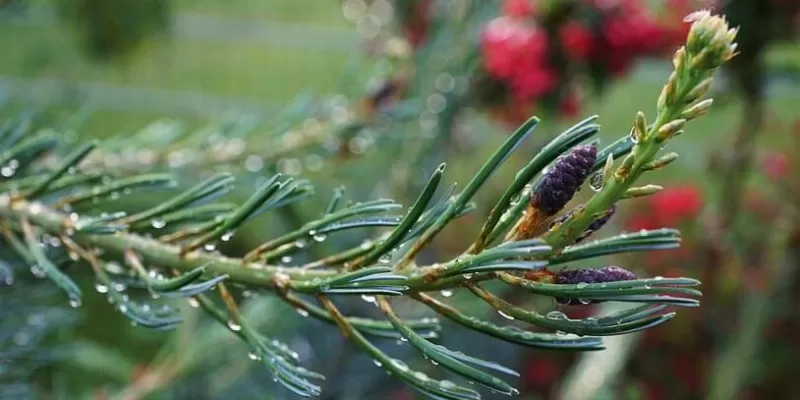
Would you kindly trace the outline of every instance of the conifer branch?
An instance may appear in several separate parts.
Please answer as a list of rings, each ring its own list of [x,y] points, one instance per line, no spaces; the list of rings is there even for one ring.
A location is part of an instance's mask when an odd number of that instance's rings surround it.
[[[494,208],[473,244],[461,256],[429,265],[416,265],[417,256],[449,223],[472,210],[472,198],[539,122],[533,116],[504,142],[459,192],[453,186],[437,195],[445,165],[436,169],[412,206],[400,215],[401,205],[387,199],[341,205],[343,194],[338,189],[322,215],[297,229],[269,239],[241,258],[225,256],[215,249],[256,216],[301,201],[312,194],[311,183],[274,174],[241,205],[212,202],[232,189],[235,177],[220,173],[140,213],[94,213],[88,203],[146,190],[169,190],[177,182],[170,173],[117,177],[83,171],[81,161],[88,156],[94,145],[77,147],[52,168],[42,167],[43,154],[61,149],[59,139],[53,136],[9,137],[0,132],[0,166],[5,170],[0,195],[0,229],[7,243],[37,274],[50,279],[67,295],[73,307],[80,305],[82,292],[61,267],[85,259],[116,310],[140,326],[169,330],[181,323],[174,309],[133,302],[124,291],[124,284],[167,298],[189,298],[250,347],[250,358],[262,364],[280,384],[301,397],[320,395],[323,376],[300,367],[296,354],[280,341],[263,336],[240,312],[239,287],[271,291],[303,314],[338,326],[344,335],[385,369],[429,397],[449,399],[479,399],[479,392],[444,380],[434,380],[385,354],[366,337],[400,337],[448,371],[508,395],[519,391],[495,374],[516,375],[508,368],[431,343],[439,327],[436,319],[403,320],[392,306],[397,297],[415,300],[462,326],[502,340],[542,349],[601,350],[601,337],[630,333],[664,324],[676,314],[669,307],[697,307],[700,281],[688,278],[641,278],[621,267],[574,268],[563,264],[611,254],[672,248],[679,244],[679,232],[668,229],[625,234],[588,243],[578,243],[602,228],[613,214],[615,203],[629,195],[635,181],[656,164],[661,146],[684,131],[687,121],[704,113],[698,110],[711,104],[703,98],[714,71],[735,54],[736,29],[729,29],[724,19],[702,11],[689,17],[692,26],[686,45],[675,53],[675,68],[659,99],[655,123],[648,125],[642,112],[635,118],[631,134],[601,149],[588,141],[600,130],[592,116],[559,135],[518,172]],[[608,301],[631,302],[640,306],[597,318],[572,319],[557,310],[545,313],[517,307],[485,289],[480,283],[489,279],[566,304],[582,305]],[[464,288],[498,312],[538,328],[571,334],[564,336],[500,326],[470,316],[424,292]],[[360,245],[295,266],[278,262],[287,254],[303,251],[328,238],[362,227],[384,227],[388,231]],[[335,298],[355,295],[379,306],[386,320],[349,317],[333,303]],[[586,180],[598,191],[585,205],[563,211]],[[637,196],[654,192],[638,188]],[[312,304],[309,298],[317,298],[321,307]]]

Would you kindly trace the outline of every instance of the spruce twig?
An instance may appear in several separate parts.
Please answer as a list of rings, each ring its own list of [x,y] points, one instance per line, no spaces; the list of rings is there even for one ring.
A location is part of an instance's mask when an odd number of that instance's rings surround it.
[[[242,258],[225,256],[215,249],[218,242],[226,240],[254,216],[302,200],[312,192],[307,182],[273,176],[241,206],[204,204],[229,191],[235,179],[220,174],[145,211],[129,216],[123,212],[93,215],[91,209],[75,212],[73,207],[130,192],[170,188],[176,181],[169,173],[90,180],[78,165],[92,147],[81,147],[58,166],[32,179],[30,174],[43,152],[58,149],[58,140],[51,137],[4,141],[0,160],[14,163],[14,173],[4,178],[9,187],[27,178],[27,191],[0,192],[0,224],[5,239],[36,272],[50,278],[78,306],[82,294],[60,266],[85,259],[117,310],[137,324],[156,329],[172,329],[180,322],[173,309],[135,303],[118,288],[124,280],[166,298],[189,297],[200,304],[208,314],[249,346],[252,359],[260,362],[280,384],[299,396],[318,396],[323,376],[300,367],[296,355],[285,345],[258,332],[241,313],[233,285],[275,292],[287,303],[324,322],[337,324],[345,337],[375,359],[385,369],[429,397],[449,399],[479,399],[479,392],[444,380],[435,380],[386,355],[365,336],[405,338],[420,352],[436,360],[441,368],[507,394],[517,393],[513,386],[487,372],[515,375],[507,368],[430,343],[439,328],[435,320],[404,321],[394,310],[388,296],[411,298],[469,329],[525,346],[553,349],[594,350],[602,348],[601,337],[635,332],[665,323],[675,315],[668,307],[696,307],[699,281],[688,278],[639,278],[620,267],[572,268],[563,264],[611,254],[672,248],[680,241],[675,231],[661,230],[622,235],[590,243],[576,243],[601,227],[617,201],[624,199],[643,172],[651,170],[663,143],[682,133],[688,119],[711,105],[703,99],[714,71],[735,54],[735,29],[729,29],[723,18],[700,12],[691,16],[692,28],[685,46],[675,52],[675,70],[662,91],[655,123],[648,125],[642,112],[636,117],[632,134],[600,150],[584,143],[599,131],[592,117],[565,131],[518,173],[494,208],[472,246],[459,257],[428,265],[416,265],[416,256],[455,219],[472,210],[472,198],[539,122],[534,116],[506,140],[458,193],[451,187],[436,201],[432,201],[445,167],[437,169],[412,206],[402,215],[393,214],[403,207],[388,198],[338,207],[342,196],[338,190],[322,214],[297,229],[261,243]],[[497,280],[517,289],[576,305],[618,300],[639,306],[596,318],[572,319],[557,311],[547,313],[515,307],[482,287],[481,281]],[[424,294],[432,290],[463,288],[503,314],[545,329],[573,334],[560,338],[482,322]],[[300,265],[278,264],[275,259],[306,250],[309,245],[354,228],[384,226],[390,230],[377,238]],[[495,244],[511,226],[545,226],[525,220],[538,213],[525,213],[526,206],[555,218],[591,173],[601,171],[603,187],[586,203],[568,213],[537,238],[531,229]],[[386,321],[347,317],[332,301],[335,297],[356,295],[379,306]],[[302,296],[314,296],[323,307],[314,306]],[[550,171],[540,179],[535,178],[556,159]],[[132,273],[118,271],[122,259]],[[68,188],[65,194],[55,188]]]

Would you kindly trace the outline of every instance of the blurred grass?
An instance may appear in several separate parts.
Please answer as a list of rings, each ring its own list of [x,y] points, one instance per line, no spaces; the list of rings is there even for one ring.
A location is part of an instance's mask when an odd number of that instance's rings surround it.
[[[0,63],[0,74],[23,78],[49,78],[72,79],[82,82],[102,82],[109,85],[203,92],[220,96],[285,102],[302,90],[309,87],[322,92],[331,90],[347,65],[348,57],[342,53],[319,52],[251,44],[235,44],[210,41],[195,41],[167,42],[152,45],[125,64],[97,65],[73,56],[66,50],[51,52],[37,51],[61,46],[74,47],[76,43],[63,37],[63,28],[55,27],[48,28],[17,26],[0,27],[0,46],[9,57]]]
[[[64,90],[78,89],[80,84],[100,85],[113,90],[168,90],[174,96],[195,95],[224,104],[269,105],[269,109],[279,108],[300,92],[309,88],[320,94],[333,91],[341,75],[350,64],[353,54],[335,49],[311,50],[315,47],[297,46],[298,38],[269,37],[252,40],[238,40],[238,34],[247,35],[248,29],[210,37],[174,37],[164,41],[152,41],[126,60],[104,64],[94,63],[81,56],[80,44],[72,32],[62,25],[44,23],[9,23],[0,19],[0,47],[5,55],[0,60],[0,78],[10,79],[24,88],[30,82],[46,80],[65,83]],[[300,6],[293,0],[219,2],[210,0],[174,0],[176,15],[202,14],[214,18],[222,18],[227,23],[257,24],[264,23],[278,29],[285,24],[304,24],[310,27],[330,27],[347,29],[349,25],[341,15],[338,2],[316,2],[312,5]],[[130,111],[99,108],[81,130],[81,136],[106,137],[131,129],[137,129],[158,118],[171,117],[186,118],[169,109],[160,110],[148,104],[133,104]],[[70,105],[52,101],[54,96],[44,95],[45,99],[17,100],[13,111],[29,106],[36,107],[45,104],[52,112],[65,114],[71,110]],[[220,115],[203,115],[189,120],[212,120]],[[355,67],[366,71],[368,65],[364,63]],[[288,34],[303,33],[302,29],[293,29]],[[23,91],[19,95],[30,98],[32,94]],[[41,0],[36,4],[47,4],[53,1]]]
[[[234,2],[227,2],[215,0],[174,0],[175,7],[181,10],[211,14],[219,16],[280,20],[284,22],[301,23],[329,26],[347,26],[346,21],[341,17],[339,1],[316,1],[303,4],[297,0],[238,0]]]

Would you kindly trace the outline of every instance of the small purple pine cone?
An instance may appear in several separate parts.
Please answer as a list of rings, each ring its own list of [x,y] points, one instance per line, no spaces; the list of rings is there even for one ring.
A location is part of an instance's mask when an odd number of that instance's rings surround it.
[[[581,235],[581,236],[576,239],[576,244],[587,238],[595,232],[599,230],[611,219],[614,214],[616,210],[616,205],[613,205],[608,209],[598,218],[593,221]]]
[[[605,211],[602,215],[593,221],[586,229],[574,242],[578,243],[585,239],[600,229],[609,221],[616,211],[616,205],[612,205],[609,209]],[[555,225],[560,224],[567,220],[574,212],[576,210],[573,210],[559,217],[550,225],[551,230]]]
[[[560,284],[597,283],[613,282],[637,279],[637,276],[632,272],[617,266],[608,266],[598,269],[584,269],[566,270],[558,272],[554,279],[554,283]],[[574,305],[583,305],[603,302],[600,300],[586,302],[579,299],[574,299],[559,298],[555,299],[561,304]]]
[[[575,147],[568,153],[559,157],[545,175],[532,197],[530,204],[539,211],[548,216],[554,215],[559,211],[573,198],[589,175],[597,157],[597,148],[593,145],[581,145]]]

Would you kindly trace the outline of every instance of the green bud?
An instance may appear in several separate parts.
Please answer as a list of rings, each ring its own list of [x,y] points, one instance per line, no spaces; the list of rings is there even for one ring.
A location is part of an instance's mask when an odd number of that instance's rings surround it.
[[[735,55],[736,47],[734,41],[739,30],[735,28],[731,29],[724,17],[713,15],[707,10],[703,10],[692,13],[683,20],[692,23],[687,39],[686,48],[691,60],[690,68],[701,70],[713,70]]]
[[[613,172],[613,168],[614,160],[613,154],[609,154],[607,158],[602,171],[603,181],[604,182],[608,182],[611,177]]]
[[[643,112],[639,111],[636,116],[634,123],[634,133],[637,143],[642,141],[642,139],[646,137],[647,133],[647,125],[646,118]]]
[[[671,152],[649,162],[643,166],[643,170],[657,170],[662,168],[674,161],[679,157],[678,153]]]
[[[689,92],[686,97],[686,102],[692,102],[702,97],[707,94],[710,89],[713,82],[713,78],[708,78],[702,81]]]
[[[706,114],[712,105],[713,103],[713,99],[706,99],[687,108],[681,115],[681,118],[689,121],[699,117]]]
[[[666,106],[672,105],[675,99],[675,95],[677,90],[677,78],[676,73],[674,70],[669,77],[668,81],[662,90],[658,100],[658,106],[659,110]]]
[[[645,186],[630,188],[626,190],[624,197],[629,198],[641,197],[651,195],[660,191],[663,190],[663,187],[658,185],[645,185]]]
[[[673,57],[673,61],[674,69],[677,73],[681,73],[685,66],[686,54],[686,50],[684,46],[681,46],[675,53]]]
[[[660,127],[656,134],[656,138],[660,140],[665,140],[670,138],[674,136],[683,129],[687,121],[684,119],[677,119],[667,123]]]

